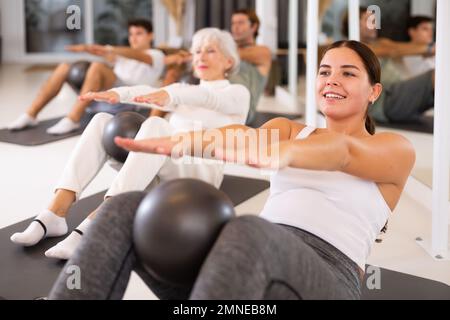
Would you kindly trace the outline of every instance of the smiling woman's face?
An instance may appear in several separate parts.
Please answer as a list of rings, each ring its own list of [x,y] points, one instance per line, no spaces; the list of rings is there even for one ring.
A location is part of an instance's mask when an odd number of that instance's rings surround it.
[[[337,120],[351,117],[360,113],[363,119],[369,102],[375,100],[373,87],[369,81],[368,75],[364,65],[357,53],[350,49],[345,47],[331,49],[327,52],[321,61],[316,82],[316,96],[320,111],[326,116]]]
[[[211,81],[216,80],[220,80],[225,78],[225,73],[230,70],[233,65],[233,61],[229,58],[226,57],[215,42],[205,42],[203,45],[197,48],[193,52],[193,65],[196,76],[203,80]]]

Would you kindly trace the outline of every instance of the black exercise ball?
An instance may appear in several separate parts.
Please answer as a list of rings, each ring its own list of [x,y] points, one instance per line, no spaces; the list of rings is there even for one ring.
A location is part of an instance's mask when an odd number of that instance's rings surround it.
[[[114,116],[108,123],[105,127],[103,134],[102,141],[103,146],[107,154],[123,164],[125,162],[128,155],[128,151],[116,145],[113,139],[118,136],[120,137],[134,139],[138,132],[142,124],[146,119],[143,115],[135,112],[121,112]]]
[[[69,73],[67,77],[66,82],[78,93],[80,92],[84,82],[86,75],[91,63],[87,61],[80,61],[73,63],[70,68]]]
[[[223,226],[235,215],[233,204],[227,195],[206,182],[193,179],[180,179],[163,183],[151,191],[144,199],[138,208],[134,222],[133,237],[136,252],[143,267],[157,279],[173,285],[184,286],[191,286],[194,282],[205,259],[216,240]]]

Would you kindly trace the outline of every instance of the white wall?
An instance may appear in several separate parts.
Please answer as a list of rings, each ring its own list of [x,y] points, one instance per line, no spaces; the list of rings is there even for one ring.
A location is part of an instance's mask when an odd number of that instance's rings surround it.
[[[195,0],[186,0],[186,9],[182,29],[182,35],[178,35],[176,31],[176,24],[173,18],[169,14],[167,10],[162,3],[161,0],[153,0],[153,22],[155,37],[155,46],[165,45],[171,47],[178,47],[190,45],[191,40],[195,30]]]
[[[153,0],[153,15],[152,20],[153,18],[154,38],[154,45],[159,46],[167,42],[168,35],[168,22],[166,17],[167,15],[167,11],[161,1],[162,0]]]
[[[10,62],[17,61],[23,58],[25,50],[25,31],[24,25],[22,22],[24,13],[22,0],[1,0],[1,17],[2,43],[2,56],[4,62]]]
[[[35,54],[26,54],[25,49],[25,42],[24,0],[0,0],[0,28],[2,36],[2,63],[55,63],[65,61],[73,61],[83,59],[95,59],[89,55],[67,53]],[[164,32],[167,25],[159,22],[167,18],[167,12],[162,13],[153,17],[160,19],[154,21],[156,41],[164,39],[170,34]],[[87,22],[89,18],[89,7],[85,13]],[[87,41],[94,37],[92,34],[87,34]],[[193,27],[183,29],[188,30],[193,29]],[[87,0],[91,2],[96,0]],[[89,30],[86,24],[85,28]],[[160,2],[156,0],[154,2]],[[191,14],[193,12],[191,8]]]
[[[260,34],[257,40],[258,44],[264,45],[268,46],[271,50],[271,52],[275,55],[278,48],[278,30],[277,7],[277,0],[256,0],[256,10],[257,14],[261,21]]]
[[[92,56],[84,54],[63,53],[39,54],[26,54],[25,24],[24,19],[24,0],[0,0],[1,15],[2,45],[2,55],[3,63],[55,63],[65,61],[74,61],[82,59],[93,59]]]

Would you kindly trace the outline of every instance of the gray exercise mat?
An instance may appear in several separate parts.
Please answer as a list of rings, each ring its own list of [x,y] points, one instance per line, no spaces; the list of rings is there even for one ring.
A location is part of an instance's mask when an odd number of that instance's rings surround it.
[[[42,121],[35,127],[17,131],[11,131],[7,129],[0,129],[0,142],[15,144],[25,146],[36,146],[58,141],[68,138],[80,135],[84,130],[90,121],[96,113],[103,112],[114,114],[125,111],[136,111],[148,117],[149,109],[141,109],[131,105],[107,105],[100,103],[95,103],[80,121],[81,126],[78,130],[62,135],[50,135],[45,131],[63,118],[60,117]]]
[[[45,257],[44,252],[66,237],[53,238],[45,239],[35,246],[26,248],[15,244],[10,241],[10,236],[16,232],[21,232],[28,226],[32,219],[28,219],[0,230],[0,297],[12,300],[18,299],[23,300],[31,300],[47,296],[53,284],[63,267],[65,262],[47,258]],[[239,177],[226,176],[222,184],[221,188],[231,199],[235,205],[237,205],[269,188],[269,182],[264,180],[258,180]],[[69,213],[68,218],[69,230],[73,230],[92,211],[101,203],[105,192],[102,192],[81,200],[72,207]]]
[[[428,116],[424,116],[414,121],[406,122],[395,122],[381,123],[377,123],[377,127],[390,128],[400,130],[411,131],[423,133],[428,133],[433,134],[434,122],[434,117]]]
[[[11,131],[7,129],[0,129],[0,142],[8,143],[13,144],[24,146],[36,146],[58,141],[75,136],[77,136],[81,134],[93,116],[92,114],[85,115],[80,122],[81,125],[79,129],[63,135],[50,135],[45,131],[62,119],[62,117],[41,121],[36,127],[28,128],[23,130],[17,131]]]
[[[367,300],[450,300],[450,286],[440,282],[427,279],[381,268],[379,287],[379,289],[375,288],[376,281],[371,277],[375,276],[375,272],[367,273],[364,282],[362,299]]]

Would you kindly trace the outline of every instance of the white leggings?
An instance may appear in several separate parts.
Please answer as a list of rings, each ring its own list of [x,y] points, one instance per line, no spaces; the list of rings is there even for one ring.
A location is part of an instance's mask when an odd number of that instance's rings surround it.
[[[217,162],[213,163],[198,160],[194,163],[179,162],[175,163],[168,157],[160,155],[130,152],[124,164],[119,163],[107,155],[102,144],[102,138],[105,126],[114,117],[106,112],[95,115],[83,133],[70,157],[69,161],[64,170],[61,179],[54,190],[63,189],[75,192],[77,201],[83,191],[107,162],[115,169],[119,171],[104,198],[131,191],[143,191],[152,183],[157,176],[163,181],[179,178],[198,178],[219,188],[223,178],[223,164]],[[135,139],[142,139],[154,137],[168,136],[174,134],[175,130],[166,119],[156,117],[150,117],[143,123]]]

